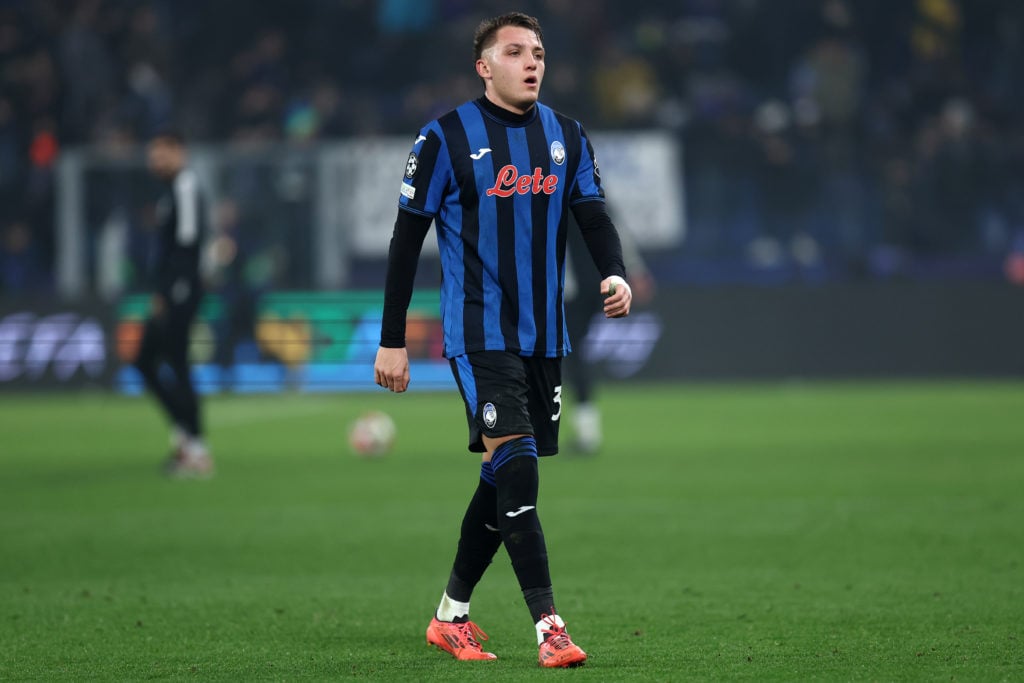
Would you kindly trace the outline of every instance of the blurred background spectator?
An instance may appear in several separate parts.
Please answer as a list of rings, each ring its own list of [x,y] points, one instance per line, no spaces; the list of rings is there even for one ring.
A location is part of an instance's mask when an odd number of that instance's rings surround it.
[[[771,282],[833,279],[958,277],[1019,279],[1024,237],[1024,3],[1012,0],[591,0],[522,0],[516,7],[541,17],[550,63],[542,99],[596,130],[668,128],[683,141],[688,235],[680,249],[649,255],[651,268],[664,282]],[[298,0],[264,3],[223,0],[5,0],[0,8],[0,293],[11,295],[52,289],[54,268],[54,169],[61,149],[80,144],[124,145],[143,141],[164,125],[175,124],[191,141],[248,144],[279,140],[304,145],[334,138],[383,134],[412,135],[422,123],[482,91],[471,66],[471,34],[480,18],[508,10],[505,2],[456,0]]]

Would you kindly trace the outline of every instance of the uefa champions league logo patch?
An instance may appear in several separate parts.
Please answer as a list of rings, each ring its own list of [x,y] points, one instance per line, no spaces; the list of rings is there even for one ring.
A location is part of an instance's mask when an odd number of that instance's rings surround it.
[[[413,178],[418,168],[418,159],[415,153],[410,153],[407,161],[405,173],[406,178]]]
[[[550,151],[551,157],[556,165],[561,165],[565,162],[566,154],[565,149],[563,145],[560,141],[555,141],[551,144]]]
[[[487,428],[492,428],[496,425],[497,415],[496,407],[491,403],[489,402],[484,405],[482,413],[482,418]]]

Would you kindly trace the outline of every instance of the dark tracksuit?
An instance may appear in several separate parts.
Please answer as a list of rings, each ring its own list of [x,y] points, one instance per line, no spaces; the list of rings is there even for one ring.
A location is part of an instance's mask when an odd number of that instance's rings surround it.
[[[202,239],[205,232],[203,205],[196,175],[190,169],[184,169],[169,183],[157,206],[156,254],[151,265],[150,282],[154,293],[163,299],[164,306],[161,315],[151,315],[147,321],[135,365],[143,376],[146,386],[156,397],[172,422],[192,437],[202,436],[201,421],[197,393],[192,380],[188,361],[190,330],[202,296],[199,262]],[[169,375],[160,371],[162,363],[166,363],[171,371]]]

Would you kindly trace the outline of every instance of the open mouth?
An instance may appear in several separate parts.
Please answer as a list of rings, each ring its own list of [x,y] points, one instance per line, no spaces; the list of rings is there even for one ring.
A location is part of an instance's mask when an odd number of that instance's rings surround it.
[[[525,79],[525,83],[528,85],[536,85],[538,81],[536,77],[534,76],[530,76]]]

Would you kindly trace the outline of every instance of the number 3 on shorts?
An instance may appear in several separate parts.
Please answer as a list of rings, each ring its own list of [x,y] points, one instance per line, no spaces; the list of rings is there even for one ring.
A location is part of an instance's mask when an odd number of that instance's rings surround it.
[[[557,410],[551,417],[551,421],[559,421],[562,407],[562,399],[561,395],[562,387],[563,386],[559,385],[554,387],[553,403],[557,405]]]

